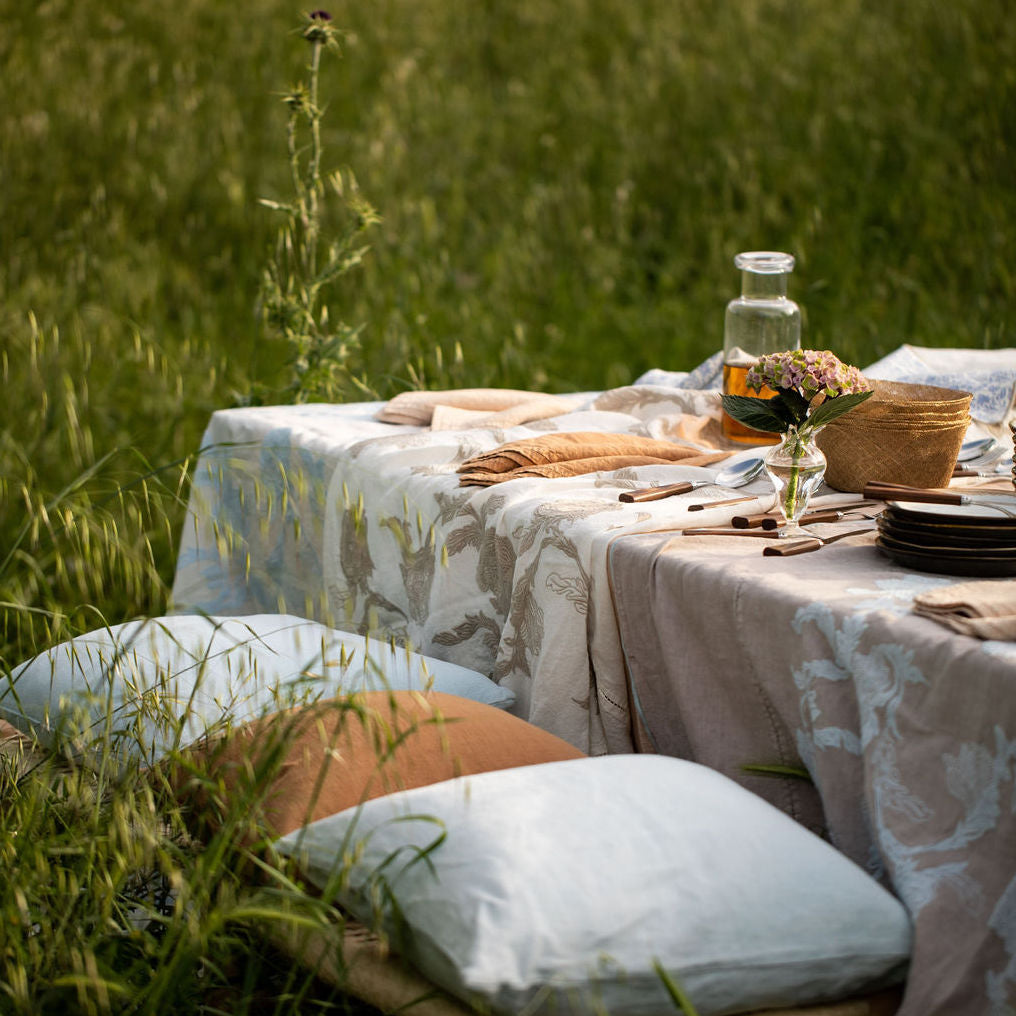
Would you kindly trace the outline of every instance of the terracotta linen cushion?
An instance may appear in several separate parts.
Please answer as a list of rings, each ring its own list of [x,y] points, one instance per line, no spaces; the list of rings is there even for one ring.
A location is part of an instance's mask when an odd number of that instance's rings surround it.
[[[309,823],[386,794],[487,771],[584,757],[584,753],[563,740],[500,709],[472,700],[440,692],[372,691],[311,703],[255,720],[194,748],[185,756],[189,777],[178,767],[172,779],[180,795],[192,800],[201,825],[217,828],[225,815],[249,794],[257,802],[255,819],[265,834],[280,837]]]

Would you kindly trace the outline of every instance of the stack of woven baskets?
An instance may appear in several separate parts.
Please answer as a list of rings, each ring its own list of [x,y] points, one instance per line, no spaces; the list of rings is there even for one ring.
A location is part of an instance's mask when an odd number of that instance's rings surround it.
[[[970,422],[969,410],[971,393],[933,386],[891,381],[874,380],[874,394],[859,406],[825,426],[818,435],[817,441],[828,461],[825,479],[832,488],[860,493],[868,482],[877,481],[924,487],[943,487],[949,484],[961,445]]]

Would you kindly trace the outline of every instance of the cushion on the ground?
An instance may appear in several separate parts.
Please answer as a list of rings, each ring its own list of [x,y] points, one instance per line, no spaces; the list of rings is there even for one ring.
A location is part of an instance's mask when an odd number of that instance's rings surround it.
[[[657,960],[704,1016],[842,998],[902,978],[910,949],[910,924],[901,904],[843,855],[777,810],[715,771],[670,757],[618,755],[558,762],[478,774],[386,796],[292,832],[275,843],[282,853],[293,856],[311,882],[338,898],[360,918],[372,922],[383,912],[397,945],[432,981],[471,1003],[487,1005],[495,1012],[657,1014],[674,1009],[654,964]],[[348,865],[347,881],[338,881],[336,865]]]
[[[442,692],[365,692],[319,702],[258,719],[194,747],[174,777],[180,796],[192,806],[202,825],[214,831],[221,821],[220,808],[227,813],[244,801],[256,802],[257,819],[269,836],[278,836],[377,796],[480,772],[584,757],[583,753],[563,740],[495,707]]]
[[[475,671],[289,615],[266,614],[237,617],[174,615],[100,629],[67,641],[16,668],[0,694],[0,715],[21,729],[33,731],[43,743],[52,743],[60,731],[86,747],[102,738],[108,721],[120,751],[155,760],[170,746],[191,744],[223,719],[242,721],[302,702],[350,691],[391,689],[420,690],[431,688],[507,708],[515,696]]]

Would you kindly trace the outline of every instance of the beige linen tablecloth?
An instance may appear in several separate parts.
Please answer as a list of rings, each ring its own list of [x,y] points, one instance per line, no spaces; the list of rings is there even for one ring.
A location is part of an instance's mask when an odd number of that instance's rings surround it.
[[[653,534],[622,537],[611,545],[609,566],[622,641],[644,736],[655,750],[701,762],[723,771],[814,829],[825,826],[834,845],[891,887],[906,905],[915,922],[915,950],[902,1013],[908,1016],[976,1016],[1016,1012],[1016,645],[966,637],[911,612],[914,595],[952,584],[955,578],[917,573],[895,566],[875,548],[872,535],[861,535],[796,558],[762,557],[761,540]],[[759,765],[806,766],[815,785],[791,778],[762,777],[744,767]]]

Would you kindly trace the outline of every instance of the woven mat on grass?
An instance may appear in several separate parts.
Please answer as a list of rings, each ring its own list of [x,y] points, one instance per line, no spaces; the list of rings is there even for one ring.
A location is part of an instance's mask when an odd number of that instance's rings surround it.
[[[381,940],[361,924],[349,920],[343,928],[316,930],[275,925],[264,932],[272,945],[325,980],[383,1012],[398,1012],[407,1016],[476,1016],[476,1011],[439,989],[385,947]],[[743,1016],[894,1016],[901,1001],[901,990],[894,988],[853,999],[821,1005],[751,1012]]]

